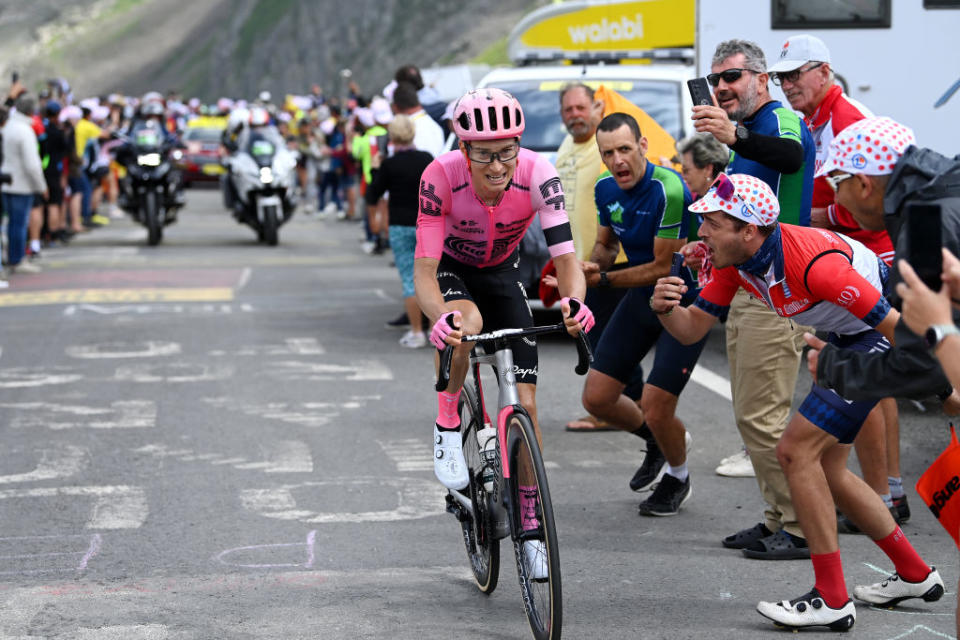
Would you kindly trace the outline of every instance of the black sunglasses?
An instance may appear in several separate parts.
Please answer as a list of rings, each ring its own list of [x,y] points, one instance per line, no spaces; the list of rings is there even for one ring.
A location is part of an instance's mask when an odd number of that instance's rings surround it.
[[[739,80],[744,71],[756,74],[762,73],[754,70],[741,68],[731,68],[718,73],[711,73],[706,76],[707,80],[712,87],[717,87],[721,78],[725,83],[730,84]]]
[[[820,67],[825,63],[818,62],[808,67],[803,67],[787,72],[777,72],[772,74],[772,79],[775,85],[781,86],[784,81],[788,81],[791,83],[796,83],[801,75]]]

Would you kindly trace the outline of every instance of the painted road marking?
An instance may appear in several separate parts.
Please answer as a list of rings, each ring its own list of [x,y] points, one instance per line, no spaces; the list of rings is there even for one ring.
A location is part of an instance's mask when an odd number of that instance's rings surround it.
[[[733,401],[730,388],[730,381],[722,376],[698,364],[694,368],[690,378],[694,382],[704,387],[729,401]]]
[[[93,313],[98,315],[155,314],[218,315],[228,315],[235,312],[249,313],[254,311],[254,307],[248,303],[236,304],[147,304],[106,306],[89,304],[71,305],[64,308],[63,316],[75,316],[83,312]]]
[[[394,463],[399,472],[424,471],[432,471],[434,467],[431,445],[429,439],[419,438],[388,440],[380,440],[376,441],[383,451]]]
[[[171,458],[184,462],[200,461],[215,465],[229,465],[240,470],[258,470],[267,473],[312,473],[314,468],[312,455],[307,444],[297,440],[282,440],[275,442],[269,442],[262,444],[265,460],[254,462],[242,457],[226,458],[219,454],[211,453],[198,454],[193,449],[169,449],[163,444],[150,444],[131,450],[135,453],[142,453],[158,459]]]
[[[62,367],[52,367],[47,369],[35,368],[10,368],[0,370],[0,389],[13,388],[25,388],[72,383],[84,379],[82,374],[70,373],[73,369]]]
[[[34,470],[26,473],[4,475],[0,476],[0,484],[19,483],[70,477],[87,467],[89,463],[89,452],[84,448],[71,445],[57,445],[40,451],[40,460]]]
[[[227,302],[233,300],[233,289],[228,287],[211,287],[207,288],[140,288],[118,289],[70,289],[0,293],[0,307],[83,304],[140,303],[175,302]]]
[[[0,499],[68,497],[95,497],[93,506],[85,528],[90,529],[135,529],[142,525],[148,514],[146,494],[140,486],[87,486],[0,490]]]
[[[75,630],[77,640],[165,640],[171,637],[169,628],[162,624],[136,624],[134,625],[114,625],[95,628],[86,628],[82,627]]]
[[[20,411],[20,415],[14,416],[10,422],[11,428],[38,428],[43,427],[55,430],[78,428],[109,429],[128,428],[150,428],[155,426],[157,415],[156,405],[153,401],[139,400],[111,402],[110,407],[97,407],[39,402],[0,403],[0,407]]]
[[[272,419],[308,427],[323,427],[340,416],[344,410],[354,410],[362,408],[370,401],[378,401],[381,396],[353,396],[342,402],[273,403],[253,404],[238,402],[235,398],[223,397],[203,398],[204,402],[216,408],[237,411],[252,417]]]
[[[175,342],[145,341],[143,342],[116,342],[73,346],[67,347],[65,351],[68,356],[80,359],[109,359],[132,358],[163,357],[181,354],[181,346]]]
[[[379,522],[393,522],[419,519],[437,515],[443,511],[443,496],[446,491],[434,480],[395,477],[391,478],[346,478],[328,481],[306,482],[273,488],[243,490],[240,495],[241,503],[245,509],[264,517],[282,520],[289,520],[318,524]],[[397,507],[388,510],[368,511],[323,512],[300,509],[294,495],[294,491],[306,489],[361,489],[380,498],[386,494],[393,494]]]
[[[228,549],[216,555],[213,560],[225,565],[237,567],[262,569],[267,568],[301,568],[308,569],[313,568],[315,560],[315,552],[316,530],[311,530],[307,535],[305,543],[297,543],[264,544],[239,547]],[[289,550],[297,551],[297,548],[301,548],[302,562],[276,562],[279,558],[274,557],[279,549],[282,559],[287,559],[290,555]],[[226,560],[232,556],[241,556],[236,560],[243,559],[251,560],[261,554],[263,560],[273,560],[273,562],[263,563],[239,562]]]
[[[393,375],[390,369],[380,361],[372,360],[365,360],[342,365],[293,361],[286,361],[266,363],[264,372],[269,376],[282,380],[330,381],[335,380],[360,381],[386,381],[393,380]]]
[[[0,538],[0,575],[27,575],[44,573],[81,572],[86,569],[91,559],[99,553],[102,545],[102,539],[100,534],[76,535],[26,536]]]
[[[115,372],[114,379],[121,381],[128,381],[140,383],[190,383],[223,380],[231,378],[234,373],[234,368],[227,365],[219,365],[176,363],[165,363],[161,364],[140,364],[118,367]]]
[[[283,344],[244,346],[235,351],[217,350],[210,350],[207,355],[216,356],[267,356],[300,355],[304,356],[325,354],[327,350],[313,337],[294,337],[285,339]]]

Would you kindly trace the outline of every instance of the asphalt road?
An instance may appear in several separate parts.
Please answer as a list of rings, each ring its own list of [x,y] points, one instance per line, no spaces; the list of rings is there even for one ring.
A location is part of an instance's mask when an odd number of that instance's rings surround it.
[[[188,207],[157,248],[145,247],[145,230],[124,219],[43,254],[41,274],[16,277],[0,296],[0,433],[0,639],[427,638],[529,638],[511,559],[505,555],[499,588],[487,598],[471,582],[457,522],[443,510],[443,492],[432,476],[430,429],[435,412],[431,350],[405,350],[382,324],[400,311],[399,284],[389,256],[363,255],[358,224],[298,216],[282,229],[279,248],[261,246],[220,208],[216,190],[191,190]],[[541,343],[539,403],[563,565],[564,638],[766,638],[778,632],[754,611],[757,600],[793,598],[807,591],[814,580],[809,562],[757,562],[720,547],[720,538],[758,521],[762,507],[754,479],[723,479],[712,473],[719,460],[739,448],[728,398],[722,332],[715,331],[678,409],[694,438],[690,462],[694,494],[679,517],[642,519],[626,483],[641,460],[637,439],[620,433],[570,434],[563,423],[581,413],[573,347],[560,339]],[[927,560],[941,570],[950,592],[940,602],[887,611],[860,605],[852,637],[886,640],[952,638],[958,551],[911,487],[948,440],[945,419],[904,402],[901,407],[903,468],[914,516],[904,529]],[[878,581],[892,568],[877,547],[861,536],[841,537],[848,585]],[[801,394],[810,382],[801,372]]]

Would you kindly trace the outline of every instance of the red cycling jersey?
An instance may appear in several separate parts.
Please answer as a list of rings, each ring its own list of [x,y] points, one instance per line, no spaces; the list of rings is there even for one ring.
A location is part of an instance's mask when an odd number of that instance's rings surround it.
[[[416,258],[441,258],[444,253],[458,261],[474,267],[487,267],[499,264],[508,258],[520,243],[537,213],[552,257],[575,252],[572,235],[564,204],[562,185],[552,164],[537,153],[520,148],[516,170],[499,203],[492,206],[482,203],[472,187],[470,173],[465,157],[457,150],[446,153],[435,159],[424,171],[421,178],[417,232]]]
[[[828,91],[814,113],[804,119],[816,144],[815,172],[819,171],[829,155],[830,143],[838,133],[853,123],[873,115],[865,106],[843,93],[840,85],[834,85]],[[886,231],[874,231],[861,229],[848,210],[835,203],[835,193],[822,175],[815,179],[812,201],[812,208],[827,208],[827,214],[830,224],[837,230],[861,242],[878,255],[888,265],[892,264],[894,249],[891,241]]]
[[[764,302],[780,316],[792,318],[799,324],[812,326],[819,330],[845,335],[857,334],[877,326],[890,311],[890,305],[881,292],[886,269],[875,254],[857,241],[832,231],[779,224],[781,249],[772,251],[773,259],[762,278],[732,266],[714,270],[712,278],[701,291],[695,305],[714,316],[722,317],[740,286]],[[777,242],[778,238],[772,236],[767,242]]]

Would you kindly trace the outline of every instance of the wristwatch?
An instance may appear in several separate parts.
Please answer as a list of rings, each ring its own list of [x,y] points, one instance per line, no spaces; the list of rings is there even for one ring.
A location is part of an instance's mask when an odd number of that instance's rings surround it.
[[[599,288],[610,288],[611,284],[608,278],[606,271],[600,271],[599,274],[600,279],[598,285]]]
[[[748,138],[749,134],[749,130],[742,125],[737,125],[735,131],[735,135],[736,139],[735,143],[738,143],[744,141]]]
[[[943,325],[932,325],[926,332],[924,336],[924,340],[928,349],[935,349],[948,335],[960,335],[960,329],[952,324],[945,324]]]

